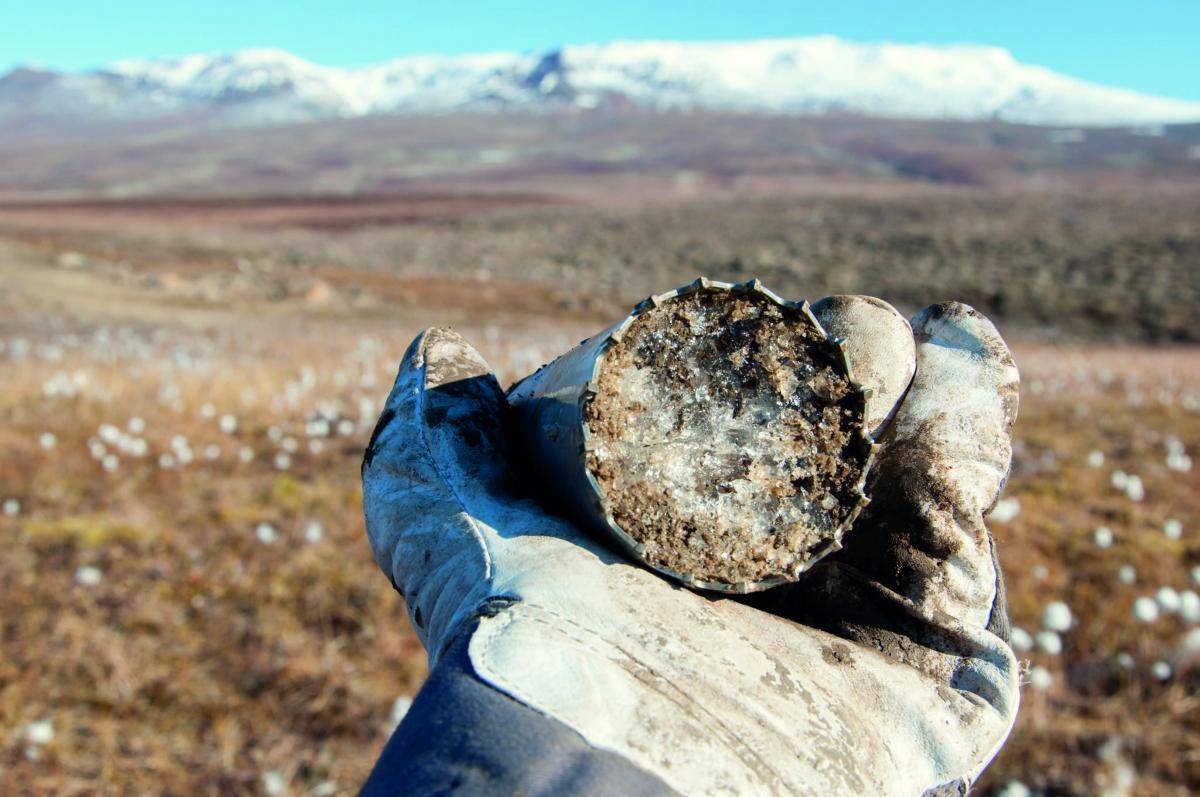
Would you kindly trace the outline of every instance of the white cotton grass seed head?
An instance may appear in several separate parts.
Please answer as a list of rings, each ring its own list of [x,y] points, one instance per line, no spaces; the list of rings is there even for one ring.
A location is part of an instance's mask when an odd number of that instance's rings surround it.
[[[1179,472],[1190,472],[1192,465],[1192,460],[1187,454],[1184,445],[1178,438],[1168,437],[1165,444],[1167,452],[1166,459],[1166,464],[1169,469]]]
[[[304,530],[304,537],[305,541],[311,544],[315,544],[320,542],[324,539],[325,531],[323,525],[318,521],[314,520],[307,523]]]
[[[264,544],[273,544],[278,538],[278,531],[269,523],[263,522],[258,524],[255,530],[255,534],[258,540]]]
[[[102,571],[93,566],[88,565],[84,565],[77,568],[75,575],[75,579],[78,584],[88,587],[94,587],[101,583],[103,576]]]
[[[1029,670],[1029,683],[1032,688],[1038,691],[1045,691],[1051,687],[1053,682],[1053,677],[1047,668],[1038,664]]]
[[[1178,592],[1170,586],[1162,586],[1157,591],[1155,597],[1156,602],[1163,613],[1172,614],[1178,612],[1181,607],[1181,598]]]
[[[14,517],[20,513],[21,507],[20,501],[15,498],[7,498],[0,507],[0,511],[2,511],[5,516]]]
[[[1095,545],[1100,548],[1110,548],[1114,540],[1114,535],[1111,529],[1106,526],[1100,526],[1093,532],[1093,540]]]
[[[262,774],[262,784],[264,793],[269,797],[277,797],[282,794],[287,787],[287,782],[283,775],[275,770],[271,770]]]
[[[31,744],[36,745],[46,745],[52,743],[56,736],[54,727],[52,721],[48,719],[42,720],[30,723],[25,727],[24,732],[25,739]]]
[[[285,453],[294,453],[298,447],[298,442],[294,437],[286,436],[280,442],[280,446]]]
[[[248,446],[244,446],[239,449],[238,458],[241,463],[249,463],[253,461],[255,457],[254,449]]]
[[[990,521],[1001,523],[1006,523],[1011,521],[1019,515],[1020,511],[1020,502],[1016,497],[1002,499],[997,502],[988,517]]]
[[[1095,450],[1090,451],[1087,457],[1087,463],[1090,468],[1097,469],[1103,466],[1106,457],[1102,451],[1093,449]]]
[[[1035,636],[1035,642],[1038,649],[1044,653],[1051,656],[1061,655],[1063,648],[1062,640],[1058,633],[1052,631],[1044,630],[1039,632]]]
[[[1033,566],[1030,572],[1034,579],[1038,581],[1043,581],[1047,579],[1049,574],[1048,568],[1043,564],[1040,563]]]
[[[276,455],[274,459],[274,464],[277,470],[286,471],[291,467],[291,457],[286,453],[281,452]]]
[[[353,434],[355,430],[355,424],[351,420],[343,418],[337,422],[337,431],[340,436],[347,437]]]
[[[1186,590],[1179,593],[1180,603],[1179,613],[1181,618],[1186,622],[1190,624],[1195,624],[1200,623],[1200,595],[1191,590]]]
[[[206,402],[201,406],[200,411],[201,416],[206,419],[210,419],[216,416],[216,407],[210,402]]]
[[[1131,584],[1135,583],[1137,576],[1135,566],[1128,564],[1123,564],[1118,571],[1118,579],[1124,584]]]
[[[1033,793],[1030,788],[1019,780],[1009,780],[1002,788],[1001,790],[996,792],[996,797],[1032,797]],[[1030,676],[1030,683],[1033,684],[1033,674],[1031,671]],[[1045,687],[1032,687],[1035,689],[1045,689]],[[1049,671],[1045,676],[1049,678],[1050,674]],[[1048,681],[1045,685],[1050,685]]]
[[[158,458],[158,464],[160,469],[167,470],[173,469],[176,463],[175,458],[171,453],[162,453]]]
[[[1029,652],[1033,649],[1034,643],[1032,636],[1022,628],[1014,626],[1010,632],[1010,644],[1014,651],[1021,653]]]
[[[1126,670],[1132,670],[1135,666],[1136,662],[1133,656],[1126,651],[1120,651],[1115,657],[1115,661],[1117,665]]]
[[[1145,623],[1151,623],[1157,620],[1159,616],[1159,607],[1154,599],[1146,596],[1140,596],[1133,602],[1133,613],[1136,619]]]
[[[237,420],[232,414],[223,414],[218,423],[219,428],[222,433],[229,435],[231,435],[235,433],[237,429]]]
[[[97,431],[98,437],[106,443],[111,444],[117,443],[121,436],[121,432],[117,427],[110,424],[102,424]]]
[[[1178,472],[1186,473],[1192,471],[1193,462],[1190,456],[1182,453],[1176,454],[1172,453],[1167,455],[1166,462],[1167,467],[1172,470]]]
[[[1131,501],[1140,502],[1145,498],[1145,490],[1143,481],[1139,476],[1133,475],[1129,475],[1125,488],[1126,495]]]
[[[1158,660],[1153,663],[1150,668],[1150,673],[1156,680],[1163,681],[1169,680],[1172,675],[1172,668],[1166,661]]]
[[[1118,490],[1124,491],[1128,482],[1128,475],[1122,470],[1117,470],[1113,471],[1110,477],[1110,482],[1113,487]]]
[[[54,449],[57,443],[57,438],[55,434],[51,432],[43,432],[39,437],[39,444],[41,448],[48,451]]]
[[[309,791],[309,797],[333,797],[338,793],[339,789],[338,785],[333,781],[326,780],[319,783]]]
[[[1068,631],[1072,627],[1073,619],[1071,611],[1067,604],[1061,601],[1054,601],[1046,606],[1042,615],[1042,623],[1044,628],[1060,633]]]
[[[1165,520],[1162,527],[1163,535],[1170,540],[1177,540],[1181,539],[1183,532],[1183,527],[1181,521],[1173,518]]]
[[[1186,633],[1181,644],[1181,651],[1191,656],[1200,655],[1200,628],[1193,628]]]
[[[119,458],[113,454],[108,454],[103,459],[101,464],[105,471],[111,473],[115,472],[119,467]]]

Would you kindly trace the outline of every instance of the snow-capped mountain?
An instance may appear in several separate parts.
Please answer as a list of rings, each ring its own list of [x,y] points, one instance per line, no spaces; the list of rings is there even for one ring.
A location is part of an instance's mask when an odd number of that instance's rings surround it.
[[[1200,121],[1200,104],[1104,87],[1017,62],[1006,50],[993,47],[855,43],[827,37],[718,43],[651,41],[572,46],[542,52],[408,57],[367,68],[344,69],[317,65],[285,52],[269,49],[146,61],[126,61],[89,73],[60,73],[21,67],[0,78],[0,121],[22,122],[54,120],[117,121],[192,116],[225,124],[251,125],[376,114],[441,113],[458,111],[628,108],[729,110],[786,114],[844,112],[893,117],[976,120],[993,119],[1030,124],[1099,126]]]

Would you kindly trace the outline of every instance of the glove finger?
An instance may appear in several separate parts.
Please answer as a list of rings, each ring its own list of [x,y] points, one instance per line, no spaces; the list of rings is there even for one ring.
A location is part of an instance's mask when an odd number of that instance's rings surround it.
[[[486,592],[493,571],[487,542],[475,517],[479,505],[508,480],[503,430],[505,404],[502,391],[486,363],[465,340],[450,330],[432,329],[420,334],[406,352],[393,387],[364,456],[362,474],[366,529],[377,562],[406,600],[421,640],[446,638],[462,619],[465,608]]]
[[[971,308],[957,302],[928,307],[912,320],[918,363],[914,382],[894,420],[871,482],[872,502],[862,535],[849,534],[845,557],[928,614],[945,613],[975,627],[992,626],[994,609],[1003,607],[1003,588],[990,537],[982,519],[994,504],[1007,477],[1011,459],[1011,435],[1017,412],[1019,377],[1013,358],[992,322]]]
[[[982,517],[993,505],[1008,475],[1011,458],[1011,436],[1018,409],[1019,375],[1011,354],[992,322],[969,306],[959,303],[945,303],[929,307],[915,316],[912,323],[917,350],[918,366],[913,384],[895,419],[892,438],[882,456],[879,470],[886,493],[877,494],[877,499],[912,508],[932,500],[960,517]]]
[[[376,457],[383,457],[382,465],[419,461],[436,463],[441,489],[453,493],[468,488],[498,488],[509,476],[502,422],[507,408],[503,393],[487,362],[465,339],[450,329],[432,328],[419,335],[406,352],[395,383],[364,456],[364,477],[377,468]]]
[[[874,297],[853,295],[839,295],[825,298],[811,306],[812,311],[829,334],[844,340],[843,348],[854,376],[867,393],[866,409],[868,429],[875,439],[880,438],[908,389],[916,367],[915,343],[908,321],[888,303]]]
[[[508,441],[508,407],[504,394],[486,362],[468,342],[452,330],[433,328],[419,335],[407,352],[363,460],[363,501],[367,533],[378,564],[405,598],[415,627],[423,642],[433,641],[431,656],[486,602],[505,590],[504,584],[528,566],[503,565],[521,545],[504,539],[531,535],[569,541],[571,551],[586,549],[594,560],[613,561],[569,521],[546,514],[519,481],[512,463],[513,448]]]

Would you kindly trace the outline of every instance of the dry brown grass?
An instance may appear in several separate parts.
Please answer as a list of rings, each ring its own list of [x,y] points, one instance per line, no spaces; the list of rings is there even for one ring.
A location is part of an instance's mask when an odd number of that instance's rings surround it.
[[[255,318],[256,307],[218,310],[183,303],[139,304],[138,293],[106,294],[103,284],[62,282],[16,269],[30,264],[16,251],[0,324],[0,502],[19,500],[15,516],[0,515],[0,641],[0,794],[260,794],[269,776],[285,784],[284,794],[351,794],[362,782],[389,731],[394,702],[417,691],[425,673],[424,654],[411,632],[401,602],[374,565],[362,528],[358,462],[402,352],[421,324],[442,314],[446,306],[414,307],[397,318],[355,320],[301,303]],[[580,334],[571,324],[505,328],[482,323],[463,326],[509,378],[528,371]],[[54,297],[80,317],[51,316],[35,297],[37,285],[55,285]],[[29,726],[49,721],[54,741],[33,744]],[[117,433],[146,443],[144,455],[123,451]],[[185,436],[193,461],[181,465],[177,436]],[[304,534],[312,522],[321,524],[324,538],[313,543]],[[268,523],[278,538],[266,543],[255,532]],[[88,585],[82,567],[98,569],[101,583]],[[232,433],[220,428],[226,413],[237,418]],[[327,419],[328,431],[309,426],[318,416]],[[108,454],[118,459],[112,472],[103,467]],[[46,433],[55,436],[52,449],[41,446]]]
[[[276,412],[265,405],[309,360],[301,350],[266,359],[237,357],[215,381],[200,374],[176,380],[183,408],[179,413],[156,400],[161,382],[153,367],[139,375],[125,355],[108,364],[75,355],[53,365],[22,364],[2,394],[4,426],[0,484],[23,504],[17,518],[4,518],[1,601],[6,652],[0,667],[0,789],[5,793],[92,793],[103,783],[114,793],[258,793],[264,771],[277,770],[301,792],[328,780],[346,791],[364,778],[371,751],[387,731],[388,715],[395,697],[413,692],[423,676],[423,661],[396,597],[376,576],[362,537],[356,463],[364,428],[326,440],[321,456],[300,448],[287,472],[275,468],[267,426],[274,424],[307,445],[301,426],[312,401]],[[106,421],[125,429],[131,416],[144,418],[150,453],[143,457],[120,455],[119,469],[109,474],[89,455],[87,442]],[[58,373],[87,373],[88,385],[76,398],[43,398],[41,385]],[[175,434],[186,434],[199,462],[166,471],[157,462]],[[228,436],[197,412],[206,401],[238,414],[238,431]],[[45,747],[30,747],[22,737],[29,721],[52,720],[56,739]],[[76,583],[77,567],[97,567],[104,577],[94,588]],[[272,523],[280,538],[268,546],[254,536],[258,523]],[[325,528],[324,542],[304,543],[303,528],[314,520]],[[247,406],[241,401],[242,384],[261,390],[262,402]],[[42,451],[38,437],[47,430],[58,437],[53,451]],[[247,464],[235,459],[242,445],[255,449],[258,458]],[[203,461],[206,445],[221,446],[218,461]]]
[[[1063,655],[1025,654],[1052,674],[1054,683],[1045,691],[1026,688],[1019,723],[1007,747],[986,775],[991,785],[1017,778],[1047,794],[1100,794],[1119,780],[1119,771],[1136,773],[1136,794],[1188,794],[1200,786],[1200,714],[1196,713],[1200,649],[1184,650],[1183,636],[1198,627],[1168,613],[1149,624],[1136,621],[1131,607],[1137,596],[1154,596],[1160,587],[1199,591],[1192,569],[1200,564],[1200,480],[1195,469],[1185,473],[1166,467],[1166,445],[1174,437],[1193,452],[1200,437],[1200,353],[1194,349],[1091,348],[1018,347],[1018,361],[1023,370],[1023,391],[1014,472],[1005,494],[1021,501],[1021,513],[1008,524],[993,523],[1008,581],[1012,622],[1033,634],[1040,629],[1042,610],[1052,600],[1066,601],[1077,621],[1064,637]],[[1145,483],[1145,499],[1135,502],[1110,484],[1115,469],[1140,477]],[[1109,526],[1116,539],[1110,548],[1099,548],[1092,539],[1095,528]],[[1168,518],[1182,522],[1183,538],[1174,541],[1162,532]],[[1161,682],[1150,673],[1158,660],[1171,664],[1172,676]],[[1117,574],[1123,564],[1136,568],[1136,583],[1123,584]],[[1087,459],[1092,450],[1104,453],[1104,465],[1091,468]],[[1132,656],[1132,668],[1121,665],[1120,653]]]
[[[214,340],[203,359],[220,370],[218,377],[158,370],[179,340],[154,343],[143,372],[111,344],[105,357],[69,352],[61,362],[22,361],[0,395],[0,484],[23,503],[19,515],[0,521],[5,548],[0,577],[5,653],[0,668],[0,785],[5,793],[91,793],[101,782],[113,793],[260,793],[265,772],[282,774],[291,794],[306,794],[328,782],[347,792],[362,781],[387,733],[394,698],[415,692],[424,674],[423,657],[396,598],[370,558],[361,527],[358,460],[372,411],[359,415],[361,399],[378,400],[405,341],[397,335],[366,351],[350,336],[251,353],[231,351],[231,340]],[[1131,601],[1164,585],[1189,588],[1189,568],[1200,563],[1197,474],[1172,472],[1164,464],[1164,438],[1200,441],[1200,413],[1180,407],[1181,396],[1200,396],[1200,353],[1019,348],[1026,375],[1018,460],[1008,494],[1022,501],[1017,519],[995,525],[1008,575],[1014,623],[1034,633],[1045,603],[1064,599],[1078,617],[1062,656],[1031,655],[1055,676],[1049,691],[1029,690],[1014,738],[987,776],[993,785],[1015,778],[1057,793],[1095,794],[1111,766],[1099,754],[1113,738],[1139,775],[1142,794],[1179,793],[1200,781],[1200,727],[1194,707],[1199,670],[1177,650],[1185,625],[1174,616],[1146,626],[1133,621]],[[107,474],[86,447],[104,422],[126,428],[132,416],[144,418],[150,453],[143,458],[123,456],[116,472]],[[321,454],[309,453],[303,422],[319,404],[344,407],[355,425],[351,435],[324,438]],[[544,353],[526,331],[512,329],[501,343],[471,330],[510,375]],[[186,435],[200,462],[164,471],[156,461],[176,433]],[[59,373],[85,372],[88,386],[75,398],[44,397],[43,385]],[[1135,503],[1108,484],[1115,467],[1137,474],[1146,482],[1146,500]],[[300,443],[288,471],[275,468],[272,425]],[[294,406],[270,406],[308,366],[317,382]],[[207,402],[238,417],[238,430],[229,436],[200,411]],[[52,721],[56,739],[40,747],[24,738],[30,722]],[[1118,541],[1107,551],[1093,545],[1092,530],[1101,524],[1111,526]],[[180,412],[157,399],[165,378],[179,387]],[[1147,671],[1159,659],[1174,663],[1175,675],[1160,684]],[[104,579],[94,588],[75,582],[83,565],[98,567]],[[1145,404],[1129,407],[1126,376],[1133,370]],[[1160,528],[1172,516],[1184,524],[1183,540],[1167,540]],[[325,541],[305,543],[303,529],[313,519],[324,525]],[[1137,585],[1119,584],[1116,569],[1126,562],[1138,568]],[[279,540],[265,545],[254,534],[263,521],[278,529]],[[1106,387],[1095,376],[1105,366],[1126,375]],[[1105,466],[1091,469],[1085,459],[1093,448],[1106,453]],[[1113,658],[1121,650],[1134,655],[1134,669],[1124,671]],[[47,430],[58,436],[54,450],[42,451],[37,440]],[[219,460],[205,463],[201,450],[210,443],[222,447]],[[239,463],[234,456],[243,444],[256,450],[253,463]]]

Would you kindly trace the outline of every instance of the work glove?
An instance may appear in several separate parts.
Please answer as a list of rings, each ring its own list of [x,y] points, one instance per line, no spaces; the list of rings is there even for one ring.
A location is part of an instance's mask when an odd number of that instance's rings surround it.
[[[991,322],[964,304],[940,304],[924,310],[909,323],[888,304],[869,297],[831,297],[811,308],[828,332],[842,339],[852,371],[867,393],[867,419],[880,448],[867,485],[872,501],[844,537],[845,548],[816,564],[795,584],[746,597],[697,593],[618,556],[570,521],[545,511],[524,474],[518,442],[511,437],[505,395],[482,357],[457,333],[439,328],[421,333],[408,350],[363,462],[366,527],[376,561],[405,599],[412,625],[429,654],[431,676],[378,762],[363,793],[940,795],[964,793],[1005,741],[1017,713],[1019,668],[1009,645],[1003,582],[985,519],[1004,484],[1011,458],[1011,431],[1017,411],[1018,375],[1010,353]]]

